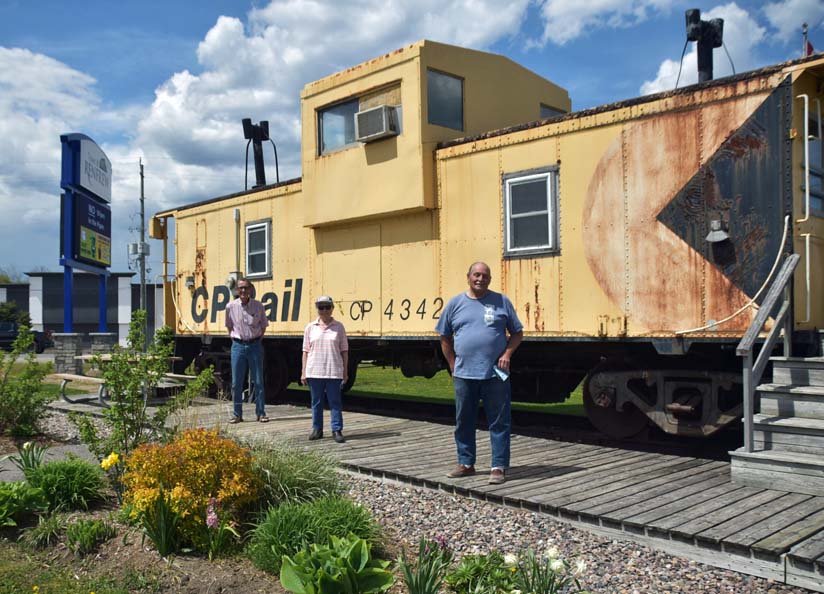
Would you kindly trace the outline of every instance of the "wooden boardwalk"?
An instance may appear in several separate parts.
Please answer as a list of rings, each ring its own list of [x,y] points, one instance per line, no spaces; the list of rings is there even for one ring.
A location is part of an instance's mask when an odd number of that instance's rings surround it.
[[[612,537],[625,538],[708,564],[824,592],[824,496],[797,494],[780,490],[743,487],[730,481],[730,463],[512,435],[512,466],[503,485],[487,485],[489,454],[488,434],[478,431],[478,475],[462,479],[448,479],[445,474],[455,465],[455,450],[451,426],[348,412],[344,413],[346,444],[333,443],[327,424],[325,439],[307,442],[312,417],[307,407],[267,406],[271,423],[246,422],[228,426],[229,404],[204,401],[190,408],[182,422],[182,426],[220,427],[229,433],[248,438],[281,438],[333,454],[342,465],[358,472],[393,479],[544,513]],[[54,403],[55,408],[93,410],[94,406]],[[253,407],[247,404],[246,419],[254,419]]]

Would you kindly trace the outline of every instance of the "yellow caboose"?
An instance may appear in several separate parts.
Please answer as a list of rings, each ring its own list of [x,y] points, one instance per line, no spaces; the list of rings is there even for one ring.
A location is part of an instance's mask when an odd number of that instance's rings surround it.
[[[794,287],[793,336],[798,348],[817,353],[824,312],[821,266],[824,206],[820,111],[824,59],[811,58],[571,114],[567,91],[501,56],[424,40],[307,85],[302,92],[302,177],[157,213],[151,224],[153,237],[166,241],[173,216],[176,269],[167,275],[165,313],[184,359],[228,373],[228,345],[222,313],[232,296],[232,280],[242,275],[253,280],[271,322],[265,340],[268,397],[274,399],[298,376],[302,330],[312,315],[313,296],[331,294],[350,337],[352,365],[366,359],[400,367],[406,375],[430,376],[445,367],[433,328],[447,299],[465,288],[466,268],[476,259],[490,263],[494,288],[510,296],[525,326],[525,340],[513,363],[513,389],[515,400],[562,401],[585,377],[585,404],[595,426],[615,436],[629,436],[642,430],[650,421],[674,435],[708,436],[741,415],[741,365],[734,348],[749,326],[777,265],[792,251],[802,256]]]

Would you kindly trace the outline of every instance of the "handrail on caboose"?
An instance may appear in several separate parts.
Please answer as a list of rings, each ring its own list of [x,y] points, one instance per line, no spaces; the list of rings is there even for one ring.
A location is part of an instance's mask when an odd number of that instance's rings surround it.
[[[789,283],[800,259],[799,254],[792,254],[787,257],[777,275],[770,286],[769,290],[758,312],[737,347],[736,354],[744,359],[743,371],[744,445],[745,452],[752,452],[754,436],[753,424],[755,387],[760,381],[780,332],[783,328],[783,345],[785,358],[792,356],[792,321],[789,315],[791,304],[791,288]],[[773,324],[754,363],[753,354],[756,340],[763,329],[771,313],[783,292],[783,301]]]

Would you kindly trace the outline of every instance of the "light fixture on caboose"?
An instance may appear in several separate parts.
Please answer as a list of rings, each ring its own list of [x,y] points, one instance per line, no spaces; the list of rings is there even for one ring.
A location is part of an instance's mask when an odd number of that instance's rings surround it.
[[[244,118],[242,122],[244,134],[244,138],[248,140],[246,148],[246,160],[245,189],[248,189],[248,150],[250,142],[253,146],[253,150],[256,178],[255,188],[266,186],[265,172],[262,149],[262,142],[267,140],[271,142],[274,150],[276,173],[276,183],[279,183],[279,172],[277,150],[274,141],[270,138],[268,121],[260,121],[259,124],[252,124],[251,118]]]
[[[709,21],[701,21],[699,9],[690,9],[685,12],[687,41],[697,41],[697,52],[698,82],[705,82],[713,79],[713,49],[723,46],[723,19],[713,19]]]
[[[710,220],[710,231],[706,237],[705,240],[710,243],[719,243],[729,239],[729,235],[727,231],[727,226],[725,222],[721,220]]]

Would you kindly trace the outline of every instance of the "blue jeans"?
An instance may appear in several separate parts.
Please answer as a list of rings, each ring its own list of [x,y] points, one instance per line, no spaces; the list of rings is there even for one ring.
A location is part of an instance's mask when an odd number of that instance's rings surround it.
[[[233,400],[233,413],[235,417],[242,419],[243,415],[242,403],[244,383],[248,369],[251,373],[251,381],[254,387],[254,395],[255,407],[257,416],[265,416],[264,406],[265,402],[263,364],[263,352],[262,345],[260,340],[250,344],[243,344],[233,340],[231,350],[232,390]]]
[[[454,433],[459,463],[468,466],[474,465],[476,460],[476,422],[480,402],[482,401],[487,418],[492,455],[491,466],[505,469],[509,468],[510,458],[511,411],[511,401],[510,382],[495,378],[483,380],[476,380],[453,377],[456,400],[456,427]]]
[[[312,414],[312,428],[319,431],[323,431],[323,420],[324,394],[329,404],[331,421],[330,419],[331,431],[342,431],[343,426],[342,409],[342,399],[341,395],[342,379],[314,378],[307,378],[310,387]]]

